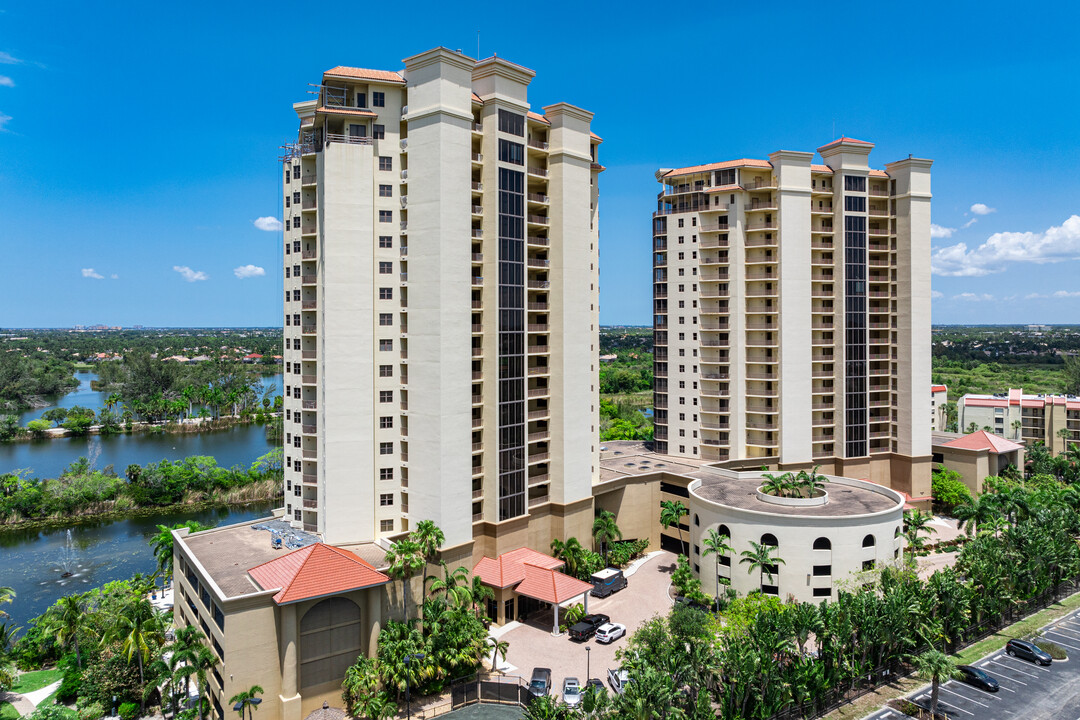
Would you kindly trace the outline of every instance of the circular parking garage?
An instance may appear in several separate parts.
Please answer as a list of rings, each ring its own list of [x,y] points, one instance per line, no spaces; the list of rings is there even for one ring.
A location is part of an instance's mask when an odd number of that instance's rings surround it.
[[[705,466],[688,486],[691,548],[690,562],[705,592],[715,593],[719,574],[721,584],[726,579],[741,596],[756,591],[812,603],[835,597],[839,587],[859,584],[861,573],[900,560],[904,499],[899,493],[871,482],[835,476],[819,475],[807,486],[805,473],[778,479],[759,471],[743,472]],[[708,552],[717,536],[727,536],[728,551]]]

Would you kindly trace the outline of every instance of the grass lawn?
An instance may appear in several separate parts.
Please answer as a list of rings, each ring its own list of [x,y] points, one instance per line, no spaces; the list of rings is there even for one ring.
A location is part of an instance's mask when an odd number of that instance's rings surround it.
[[[958,664],[970,664],[995,649],[1002,648],[1008,639],[1027,635],[1035,632],[1041,627],[1080,607],[1080,593],[1076,593],[1045,609],[1002,629],[997,633],[969,646],[952,656]],[[883,686],[873,693],[868,694],[851,703],[840,708],[825,716],[824,720],[852,720],[863,717],[881,707],[890,700],[905,696],[928,682],[916,676],[910,676],[888,685]]]
[[[40,689],[62,679],[63,671],[56,669],[50,670],[34,671],[21,673],[17,682],[10,690],[14,693],[23,694]],[[16,720],[20,717],[13,706],[9,703],[1,703],[0,708],[0,720]],[[43,702],[52,702],[56,698],[52,695]]]

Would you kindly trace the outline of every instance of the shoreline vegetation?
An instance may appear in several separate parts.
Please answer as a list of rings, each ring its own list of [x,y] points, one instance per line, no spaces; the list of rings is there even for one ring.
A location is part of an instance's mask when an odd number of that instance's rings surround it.
[[[90,425],[85,430],[69,428],[62,426],[39,429],[23,428],[24,432],[18,432],[10,437],[0,437],[0,442],[32,441],[90,435],[106,435],[144,433],[163,434],[192,434],[225,430],[239,425],[256,424],[265,424],[268,439],[276,439],[283,414],[280,410],[270,410],[254,414],[221,416],[216,418],[204,417],[184,418],[178,422],[170,421],[133,421],[116,426],[105,424]]]
[[[94,520],[110,519],[218,505],[236,505],[275,500],[283,494],[282,448],[275,448],[257,459],[246,469],[238,465],[231,468],[219,467],[215,458],[207,456],[193,456],[177,461],[164,460],[144,465],[130,464],[121,477],[110,465],[98,471],[86,457],[80,457],[63,471],[59,478],[39,479],[17,472],[0,475],[0,531],[33,527],[72,524]]]

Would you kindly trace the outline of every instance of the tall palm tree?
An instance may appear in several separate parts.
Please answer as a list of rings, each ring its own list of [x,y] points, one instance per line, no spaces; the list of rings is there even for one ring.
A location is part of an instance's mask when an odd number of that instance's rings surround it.
[[[496,668],[496,660],[497,656],[501,655],[504,662],[506,661],[506,657],[509,647],[508,641],[497,638],[487,637],[487,648],[493,652],[491,666],[493,672]]]
[[[773,546],[750,541],[751,550],[742,550],[740,564],[748,564],[748,574],[752,574],[755,569],[759,570],[763,576],[768,576],[771,584],[774,577],[774,573],[778,571],[777,565],[786,564],[782,558],[772,555],[777,549]]]
[[[388,564],[387,574],[392,578],[402,580],[403,611],[405,619],[408,620],[408,587],[410,578],[425,567],[425,561],[420,544],[409,537],[392,544],[385,557]]]
[[[410,539],[417,543],[422,557],[426,564],[432,564],[438,556],[445,539],[445,533],[431,520],[424,520],[419,522],[410,535]],[[426,588],[422,588],[424,597],[426,598]]]
[[[600,545],[605,564],[607,563],[607,546],[612,540],[622,540],[622,533],[616,523],[614,514],[609,511],[601,510],[599,514],[595,517],[592,530],[594,542]]]
[[[173,657],[180,663],[189,664],[193,661],[199,647],[204,647],[205,634],[196,626],[190,625],[177,628],[174,633],[174,641],[164,648],[166,652],[171,652]],[[190,685],[190,674],[184,674],[180,668],[181,674],[177,677],[184,677],[184,697],[188,697]],[[174,673],[178,669],[174,668]]]
[[[196,685],[199,698],[198,707],[199,720],[204,720],[204,700],[206,696],[207,678],[208,674],[218,663],[217,656],[205,645],[200,644],[195,650],[186,667],[188,675],[195,675]]]
[[[113,392],[108,395],[105,400],[105,407],[111,411],[114,407],[122,402],[122,398],[120,394],[116,392]]]
[[[552,540],[550,547],[552,551],[552,556],[556,558],[564,561],[567,574],[576,577],[580,564],[584,548],[576,537],[570,537],[564,542],[557,538]]]
[[[904,513],[904,535],[912,556],[925,545],[925,539],[921,536],[936,533],[936,529],[928,525],[933,516],[918,509],[915,509]]]
[[[484,584],[479,576],[473,576],[470,592],[471,600],[475,614],[479,617],[481,609],[485,608],[485,604],[487,600],[494,600],[495,596],[494,590],[490,587]]]
[[[688,514],[689,510],[682,502],[677,500],[673,501],[661,501],[660,523],[666,529],[672,526],[676,526],[679,532],[680,544],[680,549],[683,554],[688,554],[683,538],[681,526],[681,518]]]
[[[731,553],[733,549],[727,542],[731,539],[728,535],[719,533],[716,528],[710,528],[705,538],[702,542],[703,550],[701,555],[706,556],[711,554],[715,555],[716,583],[716,592],[714,596],[718,601],[720,596],[719,587],[720,574],[719,571],[721,557],[727,557]]]
[[[172,578],[173,572],[173,557],[174,551],[173,530],[186,528],[192,533],[208,530],[212,526],[207,526],[193,520],[183,523],[179,523],[172,526],[157,525],[157,533],[148,540],[153,550],[157,563],[158,574],[166,581]]]
[[[971,502],[966,502],[956,506],[953,513],[958,521],[958,530],[966,530],[969,536],[991,522],[999,516],[1000,510],[998,497],[993,493],[984,492]]]
[[[134,657],[137,661],[141,685],[145,684],[145,665],[164,643],[164,625],[160,616],[141,592],[137,595],[133,595],[117,617],[112,631],[113,639],[120,640],[122,649],[129,663]],[[145,698],[141,698],[142,709],[145,713]]]
[[[1022,426],[1022,420],[1015,420],[1011,422],[1011,427],[1014,432],[1015,439],[1019,439],[1020,437]]]
[[[948,680],[956,675],[955,661],[939,650],[931,649],[913,658],[917,673],[923,677],[931,680],[932,686],[930,702],[930,709],[931,717],[937,717],[937,711],[940,682]]]
[[[88,621],[87,606],[81,595],[70,595],[62,598],[45,613],[44,620],[45,631],[52,636],[60,646],[65,648],[72,646],[75,650],[77,666],[81,671],[81,653],[79,636]]]
[[[430,575],[426,579],[431,582],[429,590],[432,595],[444,594],[449,604],[455,607],[463,607],[468,605],[471,599],[471,592],[466,568],[460,566],[451,572],[443,561],[441,565],[445,576],[441,579],[434,575]]]
[[[241,720],[243,720],[245,708],[248,710],[248,719],[252,720],[253,716],[253,711],[258,709],[258,704],[262,701],[257,696],[264,692],[263,688],[258,685],[253,685],[252,687],[235,695],[229,699],[229,703],[233,705],[235,710],[239,706],[237,711]]]

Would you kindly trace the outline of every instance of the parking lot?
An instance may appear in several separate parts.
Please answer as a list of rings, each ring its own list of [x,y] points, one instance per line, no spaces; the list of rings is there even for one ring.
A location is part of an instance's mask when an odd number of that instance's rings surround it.
[[[505,674],[518,675],[528,681],[534,667],[549,667],[552,671],[553,696],[560,696],[564,677],[577,677],[583,685],[590,675],[607,683],[607,670],[618,667],[615,657],[616,650],[625,646],[627,639],[641,623],[657,614],[666,615],[671,607],[668,591],[675,562],[674,554],[663,552],[647,561],[630,577],[626,588],[606,598],[589,598],[589,612],[610,615],[611,622],[626,624],[627,635],[607,645],[597,643],[594,638],[582,643],[572,641],[566,633],[556,637],[551,636],[551,615],[546,614],[517,625],[499,636],[509,642]]]
[[[941,684],[939,696],[939,708],[947,712],[950,718],[961,720],[993,720],[1022,717],[1026,720],[1078,720],[1080,716],[1080,611],[1074,611],[1046,628],[1045,637],[1063,648],[1071,656],[1065,661],[1054,661],[1050,667],[1042,667],[1026,660],[1008,656],[1002,647],[973,664],[991,675],[1001,683],[998,692],[992,693],[955,680]],[[884,709],[867,716],[866,720],[899,720],[908,717],[892,709]],[[928,687],[907,698],[928,708],[930,691]]]

